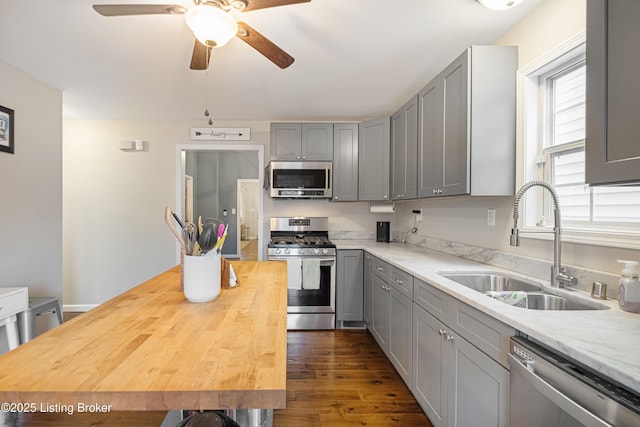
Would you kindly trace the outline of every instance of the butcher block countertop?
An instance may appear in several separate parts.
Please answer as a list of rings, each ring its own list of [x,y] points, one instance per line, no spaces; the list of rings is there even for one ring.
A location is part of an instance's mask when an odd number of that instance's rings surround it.
[[[232,264],[241,285],[235,288],[223,289],[214,301],[203,303],[189,303],[180,289],[180,266],[175,267],[77,317],[0,357],[0,402],[36,404],[39,411],[41,405],[101,405],[109,410],[135,410],[284,408],[286,400],[286,312],[287,300],[286,263],[274,261],[233,261]]]

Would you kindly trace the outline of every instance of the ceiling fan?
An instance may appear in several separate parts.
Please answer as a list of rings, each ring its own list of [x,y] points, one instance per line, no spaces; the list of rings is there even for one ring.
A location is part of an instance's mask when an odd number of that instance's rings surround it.
[[[151,15],[157,14],[184,15],[187,24],[196,37],[191,60],[190,68],[194,70],[203,70],[207,69],[211,59],[212,49],[222,46],[235,36],[240,38],[282,69],[286,68],[294,62],[294,58],[246,23],[237,20],[228,12],[233,9],[242,12],[279,6],[310,2],[312,0],[194,0],[195,6],[190,8],[173,4],[123,4],[93,5],[94,10],[104,16]]]

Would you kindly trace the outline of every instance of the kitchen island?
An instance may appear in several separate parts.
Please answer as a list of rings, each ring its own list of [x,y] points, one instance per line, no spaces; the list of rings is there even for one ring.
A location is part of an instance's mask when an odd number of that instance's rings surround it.
[[[223,289],[214,301],[203,303],[189,303],[180,289],[180,266],[175,267],[77,317],[0,357],[0,401],[14,404],[20,412],[73,410],[100,411],[133,410],[285,408],[286,399],[286,318],[287,292],[285,263],[268,261],[233,261],[233,266],[240,284],[237,288]]]

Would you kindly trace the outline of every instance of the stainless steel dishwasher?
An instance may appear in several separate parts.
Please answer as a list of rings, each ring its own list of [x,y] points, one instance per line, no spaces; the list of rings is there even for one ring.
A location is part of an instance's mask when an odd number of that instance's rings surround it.
[[[591,427],[612,426],[623,427],[640,426],[640,399],[639,395],[564,357],[523,337],[511,337],[509,361],[510,369],[510,425],[521,427],[572,427],[587,426]]]

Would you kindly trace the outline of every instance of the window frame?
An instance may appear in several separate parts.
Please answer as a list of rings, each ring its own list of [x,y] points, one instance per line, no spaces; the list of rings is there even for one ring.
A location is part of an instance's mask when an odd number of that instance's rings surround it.
[[[551,181],[551,157],[553,153],[566,149],[574,150],[584,146],[584,140],[545,148],[540,142],[543,134],[546,138],[552,131],[540,117],[550,117],[552,113],[542,100],[549,88],[539,83],[541,77],[567,72],[583,61],[586,49],[586,34],[582,32],[518,70],[518,107],[520,111],[518,115],[518,159],[516,184],[518,189],[527,181],[538,180]],[[633,249],[640,249],[640,224],[572,221],[562,221],[563,241],[583,244]],[[550,198],[546,192],[535,190],[527,193],[521,202],[522,221],[521,237],[545,240],[552,240],[553,217]],[[539,208],[542,203],[546,222],[540,225]],[[594,205],[590,202],[590,212]],[[593,192],[589,196],[593,201]]]

